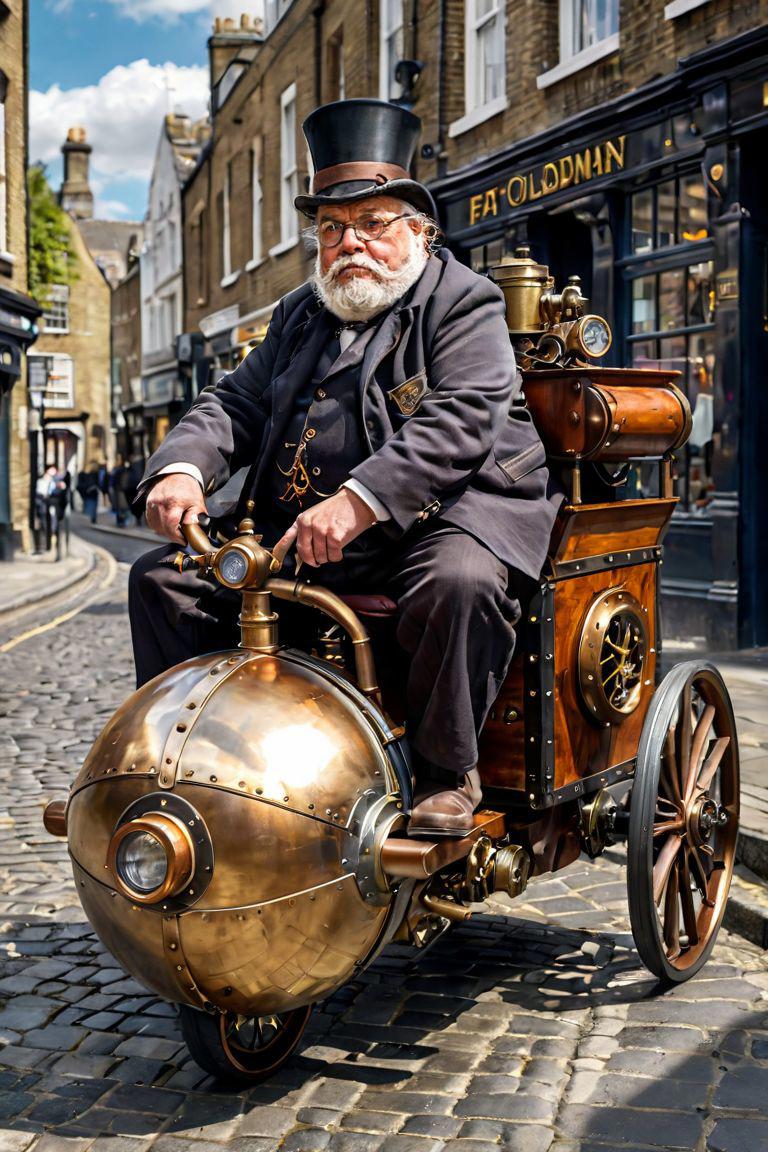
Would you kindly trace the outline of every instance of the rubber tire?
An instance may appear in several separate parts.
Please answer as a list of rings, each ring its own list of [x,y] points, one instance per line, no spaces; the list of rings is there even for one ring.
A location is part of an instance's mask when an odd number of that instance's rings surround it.
[[[312,1005],[279,1015],[285,1020],[285,1026],[270,1045],[262,1050],[253,1051],[252,1068],[246,1069],[235,1062],[223,1040],[222,1031],[222,1014],[205,1012],[185,1005],[179,1005],[180,1019],[182,1034],[192,1057],[202,1069],[223,1082],[240,1087],[256,1084],[269,1078],[290,1058],[300,1041],[312,1011]]]

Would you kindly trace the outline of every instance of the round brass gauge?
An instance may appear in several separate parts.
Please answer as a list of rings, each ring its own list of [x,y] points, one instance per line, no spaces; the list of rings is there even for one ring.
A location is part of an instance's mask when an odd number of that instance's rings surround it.
[[[611,589],[597,596],[590,606],[583,626],[579,643],[579,685],[586,709],[591,718],[599,722],[619,723],[634,711],[640,700],[648,642],[647,626],[640,603],[622,587]]]
[[[227,587],[234,589],[240,589],[252,586],[260,586],[268,576],[271,556],[266,550],[260,547],[259,538],[243,534],[221,548],[216,557],[213,567],[214,572],[218,580]]]
[[[573,342],[580,354],[590,358],[599,358],[606,354],[612,344],[612,335],[608,323],[601,317],[590,313],[580,318],[574,326],[569,343]]]

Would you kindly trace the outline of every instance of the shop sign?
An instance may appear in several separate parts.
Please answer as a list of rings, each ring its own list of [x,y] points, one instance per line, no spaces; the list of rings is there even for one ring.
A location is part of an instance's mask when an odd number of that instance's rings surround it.
[[[526,170],[515,171],[491,186],[469,197],[467,203],[467,211],[470,227],[504,214],[511,210],[539,200],[573,186],[577,186],[624,169],[626,135],[620,135],[543,163]]]
[[[716,278],[717,297],[718,301],[731,300],[737,300],[739,295],[738,288],[738,270],[733,268],[719,272]]]

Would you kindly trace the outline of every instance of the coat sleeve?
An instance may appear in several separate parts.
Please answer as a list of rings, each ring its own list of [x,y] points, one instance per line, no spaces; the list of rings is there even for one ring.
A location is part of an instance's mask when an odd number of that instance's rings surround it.
[[[226,375],[216,385],[204,388],[187,413],[169,433],[149,460],[139,487],[140,497],[162,469],[178,463],[195,465],[201,473],[206,494],[218,489],[242,466],[252,463],[259,447],[268,413],[262,398],[272,379],[284,321],[284,303],[280,302],[273,315],[265,339],[233,372]]]
[[[483,463],[504,426],[509,409],[518,388],[518,376],[506,326],[503,294],[490,280],[476,276],[439,323],[433,340],[428,366],[430,388],[417,411],[379,450],[352,470],[351,477],[365,485],[390,513],[394,527],[405,533],[435,502],[460,492]]]

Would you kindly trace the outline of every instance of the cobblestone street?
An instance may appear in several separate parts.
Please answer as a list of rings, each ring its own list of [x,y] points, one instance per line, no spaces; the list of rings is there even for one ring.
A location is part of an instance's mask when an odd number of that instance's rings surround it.
[[[713,956],[697,978],[662,994],[639,962],[628,931],[623,854],[617,848],[593,864],[583,859],[552,878],[532,882],[521,902],[495,902],[421,954],[393,944],[359,979],[316,1010],[298,1055],[268,1084],[241,1093],[224,1091],[190,1061],[172,1007],[153,998],[119,969],[91,932],[77,899],[64,843],[47,835],[41,822],[44,803],[65,793],[97,732],[133,686],[124,591],[128,568],[120,563],[114,583],[80,613],[0,655],[2,665],[0,822],[0,1152],[215,1152],[315,1152],[491,1152],[596,1152],[611,1149],[683,1149],[687,1152],[766,1152],[768,1148],[768,952],[722,931]]]

